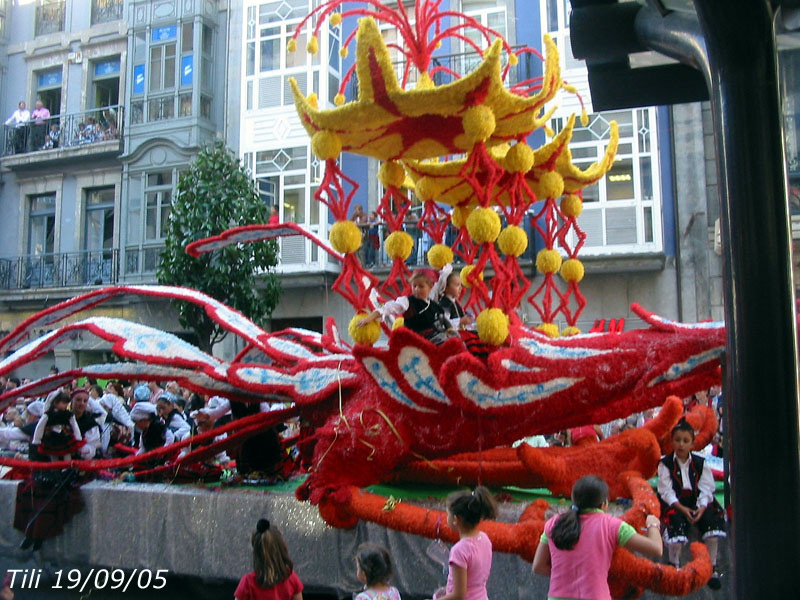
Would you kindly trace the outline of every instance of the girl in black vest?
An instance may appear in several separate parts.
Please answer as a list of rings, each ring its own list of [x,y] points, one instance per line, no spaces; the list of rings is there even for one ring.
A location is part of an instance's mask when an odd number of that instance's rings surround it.
[[[684,418],[671,431],[673,453],[663,456],[658,467],[658,493],[662,508],[662,519],[664,526],[664,540],[667,545],[670,563],[678,568],[683,547],[687,541],[690,528],[695,524],[708,549],[714,571],[708,587],[719,589],[721,585],[716,567],[718,537],[725,537],[724,511],[714,497],[715,485],[711,470],[702,457],[691,452],[696,433]]]
[[[452,335],[453,328],[444,311],[440,305],[430,297],[433,286],[433,279],[425,270],[417,270],[412,275],[410,281],[412,295],[402,296],[393,301],[389,301],[382,307],[361,320],[357,325],[361,327],[380,318],[393,317],[404,317],[404,326],[437,344],[443,343],[446,339]]]

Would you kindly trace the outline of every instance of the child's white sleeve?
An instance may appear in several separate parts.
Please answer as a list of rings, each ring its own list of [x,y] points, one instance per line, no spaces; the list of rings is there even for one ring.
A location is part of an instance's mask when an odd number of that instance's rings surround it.
[[[705,461],[700,479],[698,483],[698,493],[697,508],[701,508],[709,505],[712,503],[716,486],[714,481],[713,474],[707,461]]]
[[[657,489],[659,497],[669,506],[679,501],[676,495],[672,486],[671,474],[668,468],[661,462],[658,463],[658,480]]]
[[[76,419],[74,415],[70,419],[70,424],[73,434],[74,439],[80,441],[83,439],[81,432]]]
[[[384,320],[388,317],[396,317],[404,314],[409,309],[409,302],[408,297],[402,296],[394,300],[389,301],[382,306],[378,310],[381,316]]]
[[[48,422],[49,416],[46,412],[39,420],[35,429],[34,434],[31,440],[31,444],[36,445],[40,444]]]
[[[433,285],[429,294],[429,298],[438,302],[444,295],[447,283],[447,279],[452,272],[453,268],[452,263],[448,263],[440,271],[438,279]]]

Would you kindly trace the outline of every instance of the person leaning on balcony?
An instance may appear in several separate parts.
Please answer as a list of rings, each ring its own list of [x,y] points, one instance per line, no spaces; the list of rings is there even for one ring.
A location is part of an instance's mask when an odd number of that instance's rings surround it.
[[[30,112],[26,109],[26,105],[24,101],[20,101],[18,105],[18,109],[5,121],[5,125],[14,127],[13,136],[13,143],[14,153],[18,154],[26,151],[27,133],[27,125],[30,120],[31,116]]]
[[[33,122],[31,127],[32,149],[38,150],[43,148],[49,125],[49,120],[51,116],[49,109],[45,107],[40,99],[37,99],[34,110],[31,115]]]

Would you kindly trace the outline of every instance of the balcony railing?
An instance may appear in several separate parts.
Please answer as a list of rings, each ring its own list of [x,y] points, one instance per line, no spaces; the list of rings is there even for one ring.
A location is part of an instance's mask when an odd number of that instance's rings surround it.
[[[124,0],[92,0],[91,23],[93,25],[122,19]]]
[[[64,30],[66,0],[57,1],[45,0],[36,6],[35,31],[35,36],[45,35],[60,32]]]
[[[4,125],[2,155],[22,154],[63,148],[82,147],[108,141],[118,140],[122,137],[123,117],[123,106],[118,105],[53,116],[47,119],[32,120],[18,126]]]
[[[20,256],[0,259],[0,290],[17,290],[41,288],[78,287],[89,285],[104,285],[117,283],[119,276],[119,249],[100,250]]]
[[[154,277],[157,269],[161,262],[161,255],[166,247],[162,244],[151,246],[130,246],[125,248],[124,271],[123,277],[127,278]]]
[[[483,58],[475,52],[464,52],[437,56],[432,58],[429,71],[433,72],[433,79],[436,86],[448,84],[473,71],[481,64]],[[519,64],[511,67],[505,80],[506,86],[512,86],[522,81],[530,80],[533,76],[533,56],[529,53],[524,53],[519,56]],[[398,80],[402,83],[406,67],[406,60],[392,63]],[[415,84],[419,77],[418,70],[412,64],[410,68],[406,84]],[[358,93],[358,82],[355,73],[349,87],[349,98],[356,98]],[[517,50],[523,46],[516,46],[513,50]]]

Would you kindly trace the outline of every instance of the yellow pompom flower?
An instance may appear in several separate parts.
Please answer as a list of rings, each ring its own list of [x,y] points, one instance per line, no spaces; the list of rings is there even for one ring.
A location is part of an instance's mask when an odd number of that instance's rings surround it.
[[[442,244],[435,244],[427,251],[427,260],[431,267],[438,270],[443,268],[444,266],[453,262],[453,253],[449,246]]]
[[[479,105],[468,108],[462,118],[462,124],[464,131],[468,138],[472,143],[476,143],[484,141],[489,138],[494,131],[496,126],[494,112],[487,106]]]
[[[534,161],[534,151],[527,143],[518,143],[510,148],[504,159],[505,168],[508,172],[515,173],[527,173],[533,167]]]
[[[469,274],[475,269],[475,265],[467,265],[462,268],[460,272],[460,276],[462,283],[463,287],[468,288],[473,286],[468,278]],[[478,278],[482,281],[484,280],[484,276],[483,272],[479,272]]]
[[[402,317],[397,317],[394,321],[392,325],[392,330],[394,330],[404,326],[404,318]]]
[[[339,54],[341,58],[347,58],[349,54],[349,49],[345,46],[346,47],[342,47],[339,51]]]
[[[398,259],[407,260],[411,253],[414,243],[413,239],[408,233],[401,231],[395,231],[388,236],[384,242],[384,246],[388,257],[393,260]]]
[[[571,258],[565,261],[561,267],[561,275],[564,280],[568,282],[579,282],[583,279],[585,272],[584,266],[580,260]]]
[[[346,100],[344,94],[338,93],[334,96],[334,103],[336,106],[340,106],[344,104]]]
[[[537,195],[540,200],[548,198],[558,198],[563,194],[564,188],[564,182],[562,176],[554,170],[543,174],[536,187]]]
[[[297,49],[297,42],[295,38],[290,38],[287,43],[287,51],[290,52],[295,52]]]
[[[319,48],[319,44],[317,36],[313,35],[310,39],[306,46],[307,53],[314,55],[318,53]]]
[[[348,330],[350,336],[356,344],[373,345],[379,339],[381,332],[381,328],[378,321],[373,321],[362,327],[358,327],[358,322],[370,315],[365,312],[359,312],[349,321]]]
[[[402,165],[396,161],[386,161],[381,166],[378,173],[378,178],[381,184],[385,187],[401,187],[405,180],[405,171]]]
[[[509,65],[514,66],[518,64],[519,60],[517,55],[512,53],[513,54],[509,54],[508,61]]]
[[[583,202],[579,196],[575,194],[568,194],[562,198],[560,205],[561,212],[564,216],[569,218],[572,217],[577,218],[582,214]]]
[[[466,206],[457,206],[453,211],[451,218],[451,221],[453,225],[459,228],[464,226],[472,210],[472,209]]]
[[[341,13],[337,12],[333,12],[330,17],[329,22],[331,26],[336,27],[340,25],[342,21],[342,17]]]
[[[489,208],[476,208],[468,217],[466,223],[467,229],[471,239],[477,244],[488,243],[493,243],[497,238],[501,229],[501,220],[495,211]]]
[[[477,331],[480,339],[487,344],[496,345],[502,344],[507,338],[509,334],[509,320],[507,316],[501,309],[495,308],[490,308],[481,311],[476,320]]]
[[[561,337],[567,337],[580,334],[581,330],[574,326],[568,326],[561,331]]]
[[[517,257],[521,256],[527,248],[528,244],[528,238],[524,230],[520,226],[510,225],[501,232],[497,240],[499,248],[505,255]]]
[[[562,263],[562,258],[559,252],[553,249],[542,249],[537,253],[536,263],[537,269],[541,272],[545,274],[558,272]]]
[[[439,195],[440,191],[438,182],[434,178],[428,177],[423,177],[415,182],[415,194],[423,201],[427,201],[434,200]]]
[[[535,328],[536,330],[547,335],[552,338],[556,338],[559,337],[559,330],[558,326],[552,323],[544,323]]]
[[[329,239],[333,248],[338,252],[345,254],[351,254],[357,251],[361,245],[362,239],[361,229],[352,221],[347,220],[334,223],[329,232]]]
[[[311,142],[313,153],[321,160],[335,159],[342,152],[342,143],[338,133],[331,131],[322,130],[316,132],[313,136]]]

